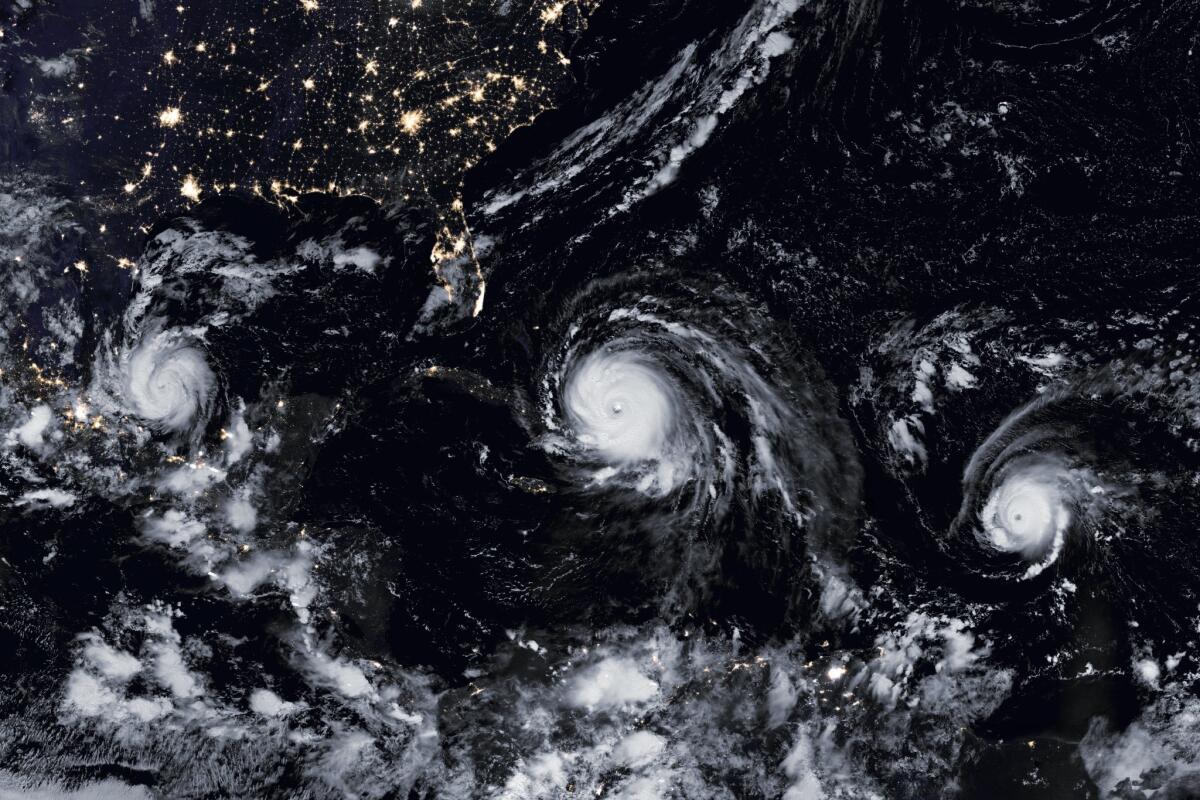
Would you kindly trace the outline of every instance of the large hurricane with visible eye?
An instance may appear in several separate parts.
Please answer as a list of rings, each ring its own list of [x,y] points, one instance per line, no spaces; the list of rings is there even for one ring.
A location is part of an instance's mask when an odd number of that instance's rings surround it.
[[[860,478],[847,433],[818,366],[800,351],[780,343],[787,341],[747,298],[723,286],[654,283],[633,279],[591,285],[569,303],[551,337],[539,389],[538,440],[553,459],[575,508],[562,527],[562,545],[600,565],[620,564],[639,573],[627,578],[661,594],[661,601],[679,611],[697,610],[716,596],[749,616],[787,616],[813,566],[832,569],[844,547]],[[736,596],[718,589],[735,574],[756,588]]]
[[[1062,482],[1061,466],[1054,463],[1042,463],[1035,461],[1017,466],[991,494],[980,516],[988,542],[999,551],[1019,553],[1025,559],[1034,559],[1061,544],[1062,535],[1072,515],[1064,502]]]
[[[589,354],[577,365],[564,388],[563,404],[581,444],[595,451],[597,455],[616,464],[627,464],[662,458],[676,421],[675,413],[682,401],[671,382],[665,379],[658,366],[635,353],[616,351]]]
[[[967,467],[968,482],[977,481],[977,486],[987,488],[985,497],[977,512],[977,538],[983,546],[1002,556],[1012,556],[1027,564],[1023,577],[1033,577],[1059,556],[1072,523],[1078,515],[1086,516],[1107,494],[1102,481],[1087,464],[1073,463],[1069,454],[1060,449],[1039,450],[1035,435],[1022,436],[999,451],[996,439],[1002,439],[1009,430],[1005,425],[981,448]],[[980,458],[995,458],[991,464],[980,464]]]

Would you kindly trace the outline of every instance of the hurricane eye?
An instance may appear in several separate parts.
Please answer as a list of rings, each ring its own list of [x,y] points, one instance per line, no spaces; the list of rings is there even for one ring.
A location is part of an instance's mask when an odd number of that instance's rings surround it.
[[[1011,498],[1002,513],[1000,522],[1015,536],[1023,540],[1038,539],[1044,537],[1053,523],[1054,514],[1052,492],[1041,487],[1022,489]]]
[[[570,427],[578,439],[598,460],[617,465],[663,459],[671,443],[684,401],[679,391],[661,365],[636,353],[618,350],[593,352],[570,366],[561,401]]]

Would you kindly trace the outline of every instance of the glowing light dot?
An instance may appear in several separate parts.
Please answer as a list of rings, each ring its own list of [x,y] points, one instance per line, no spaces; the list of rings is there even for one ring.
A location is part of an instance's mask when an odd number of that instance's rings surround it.
[[[180,190],[181,195],[194,202],[199,200],[201,189],[197,181],[192,175],[188,175],[184,180]]]
[[[306,13],[316,11],[319,7],[318,0],[301,0],[300,4],[302,8]]]
[[[845,667],[840,665],[837,665],[830,668],[827,672],[829,679],[834,681],[839,680],[844,677],[847,671]]]
[[[176,127],[181,121],[182,117],[182,113],[180,109],[176,107],[168,107],[159,114],[159,121],[162,126],[170,128]]]
[[[406,133],[415,134],[420,128],[424,120],[424,115],[420,110],[405,111],[400,118],[400,126]]]
[[[173,51],[167,51],[163,57],[164,62],[170,65],[176,63],[178,60]]]
[[[306,89],[311,90],[315,88],[315,82],[312,78],[308,78],[303,81],[303,87]]]
[[[555,3],[555,4],[544,9],[543,10],[540,15],[543,22],[549,23],[555,21],[562,15],[564,4],[562,3]]]

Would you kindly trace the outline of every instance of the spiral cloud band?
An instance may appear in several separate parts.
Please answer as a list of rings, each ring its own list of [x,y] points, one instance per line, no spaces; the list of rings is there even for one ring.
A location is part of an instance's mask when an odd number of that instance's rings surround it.
[[[1037,560],[1061,547],[1063,535],[1071,521],[1071,513],[1067,498],[1070,487],[1064,485],[1070,474],[1056,459],[1027,458],[1008,467],[1004,476],[989,496],[980,516],[988,543],[1000,551],[1018,554],[1025,560]]]
[[[164,329],[158,324],[147,327],[147,333],[140,342],[122,354],[120,366],[122,393],[131,411],[160,433],[184,434],[206,420],[216,395],[216,378],[206,359],[204,352],[190,334],[180,329]]]
[[[719,573],[750,570],[776,609],[786,608],[801,592],[808,553],[829,554],[842,533],[843,500],[851,504],[859,479],[857,462],[844,460],[845,425],[838,419],[818,368],[798,351],[781,346],[770,325],[746,298],[723,287],[668,289],[660,279],[652,292],[637,278],[589,285],[566,309],[558,332],[547,337],[550,345],[537,388],[542,446],[553,458],[566,485],[581,507],[562,524],[572,553],[594,546],[599,565],[612,562],[603,548],[631,549],[630,563],[650,564],[634,581],[671,588],[664,602],[687,610],[722,581]],[[606,535],[598,540],[581,520],[604,519]],[[852,487],[839,497],[834,485]]]
[[[602,458],[615,464],[623,464],[662,458],[664,446],[669,442],[676,424],[676,415],[683,402],[675,388],[655,364],[630,351],[589,353],[574,369],[564,390],[563,404],[581,443],[592,449]]]

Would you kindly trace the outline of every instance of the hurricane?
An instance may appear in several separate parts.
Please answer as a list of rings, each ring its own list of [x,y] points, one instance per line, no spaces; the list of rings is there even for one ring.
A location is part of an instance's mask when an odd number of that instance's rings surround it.
[[[1070,510],[1064,505],[1059,486],[1062,468],[1052,462],[1031,464],[1014,468],[1014,475],[1006,480],[989,498],[987,504],[981,513],[981,518],[993,546],[1002,551],[1019,552],[1026,560],[1061,547],[1062,534],[1070,518]]]
[[[990,738],[1020,737],[1045,724],[1059,737],[1090,740],[1089,748],[1108,746],[1113,731],[1131,723],[1141,702],[1157,725],[1158,703],[1179,703],[1174,693],[1187,680],[1192,621],[1199,587],[1186,565],[1196,556],[1189,520],[1196,506],[1194,394],[1186,341],[1169,315],[1155,322],[1130,314],[1146,327],[1131,336],[1097,337],[1089,325],[1066,319],[1028,325],[999,308],[960,309],[919,325],[899,325],[883,336],[874,365],[894,364],[887,380],[870,383],[860,407],[880,414],[873,426],[900,502],[921,535],[891,538],[887,548],[898,565],[923,564],[923,574],[911,577],[886,565],[881,570],[904,588],[899,594],[936,597],[945,609],[948,590],[961,615],[975,620],[977,632],[993,643],[988,662],[1016,680],[1010,695],[981,721],[978,729]],[[1047,703],[1063,710],[1050,722],[1037,710]],[[1088,768],[1100,776],[1109,770],[1094,761]]]
[[[148,322],[142,341],[121,353],[116,361],[120,372],[122,394],[131,412],[159,432],[167,434],[184,434],[206,424],[217,390],[217,382],[203,349],[194,334],[178,329],[163,329],[162,321]]]
[[[681,400],[652,363],[644,363],[634,355],[605,353],[588,356],[577,366],[564,390],[564,404],[580,446],[594,451],[598,457],[619,467],[631,463],[654,461],[661,466],[655,481],[668,491],[673,483],[674,465],[665,465],[664,447],[669,445],[676,422],[675,415]]]
[[[1112,371],[1128,367],[1110,366],[1093,375],[1080,376],[1048,389],[1000,422],[964,463],[960,509],[937,538],[950,561],[984,593],[1013,590],[1018,598],[1028,591],[1043,592],[1064,580],[1071,585],[1085,584],[1121,605],[1131,603],[1145,609],[1174,605],[1175,599],[1156,590],[1152,576],[1188,545],[1179,528],[1178,509],[1193,502],[1187,475],[1194,458],[1184,441],[1165,448],[1172,424],[1159,386],[1130,390],[1130,381],[1114,381]],[[1160,442],[1153,451],[1145,448],[1148,440]],[[1164,455],[1177,463],[1168,467]]]
[[[750,617],[785,619],[799,611],[806,576],[840,568],[840,558],[850,543],[860,466],[847,454],[848,428],[839,415],[821,368],[802,349],[781,344],[787,340],[747,297],[721,284],[696,286],[693,281],[663,277],[655,281],[634,275],[584,286],[549,327],[545,354],[534,390],[540,415],[531,426],[541,446],[551,457],[564,492],[590,516],[605,519],[603,537],[578,535],[583,553],[598,559],[609,547],[641,554],[637,582],[667,589],[663,601],[677,612],[694,611],[723,594],[721,586],[750,577],[763,602],[736,604]],[[578,527],[566,521],[564,532]]]
[[[1025,567],[1018,577],[1023,580],[1035,577],[1068,550],[1073,552],[1088,549],[1101,539],[1105,504],[1111,506],[1122,494],[1113,477],[1101,477],[1106,468],[1104,454],[1086,441],[1086,432],[1065,421],[1045,418],[1052,401],[1041,399],[1013,414],[980,446],[964,469],[964,508],[954,525],[971,528],[987,562],[1010,560]],[[1116,514],[1117,506],[1106,509],[1109,514]]]

